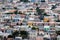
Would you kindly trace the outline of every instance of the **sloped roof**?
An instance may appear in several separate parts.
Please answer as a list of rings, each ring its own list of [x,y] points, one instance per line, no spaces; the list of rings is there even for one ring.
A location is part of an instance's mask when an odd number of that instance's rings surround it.
[[[43,9],[50,7],[49,6],[47,3],[43,2],[41,2],[40,7],[40,8],[44,8]]]

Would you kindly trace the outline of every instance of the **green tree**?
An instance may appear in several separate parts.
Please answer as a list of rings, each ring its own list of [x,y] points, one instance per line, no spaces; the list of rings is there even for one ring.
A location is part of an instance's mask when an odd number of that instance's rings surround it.
[[[60,31],[56,31],[56,34],[59,35],[60,35]]]
[[[34,27],[32,27],[32,30],[36,30],[36,28]]]
[[[8,38],[13,38],[13,36],[12,35],[8,35]]]
[[[52,10],[56,8],[56,5],[52,5],[51,11]]]
[[[31,28],[31,26],[27,27],[30,28]]]
[[[17,7],[14,7],[14,9],[17,9]]]
[[[14,14],[18,14],[18,13],[17,9],[14,13]]]
[[[26,31],[22,30],[21,32],[20,30],[20,37],[21,35],[23,39],[26,38],[28,38],[29,33]]]
[[[14,14],[12,13],[5,13],[8,14]]]
[[[23,14],[20,10],[18,13],[19,14]]]
[[[39,28],[35,26],[34,27],[33,25],[32,30],[39,30]]]
[[[13,12],[15,13],[13,14],[24,14],[20,11],[19,13],[18,10],[17,10]]]
[[[6,8],[1,8],[4,10],[6,10]]]
[[[14,14],[18,14],[18,10],[17,7],[15,7],[13,8],[17,11],[14,11]]]
[[[14,37],[19,36],[19,31],[16,31],[12,33],[13,38]]]
[[[38,8],[37,6],[36,11],[38,14],[39,15],[43,13],[44,13],[45,10],[43,9],[39,9],[39,6]]]
[[[27,0],[19,0],[22,2],[30,2]]]
[[[42,14],[45,16],[51,16],[45,13]]]

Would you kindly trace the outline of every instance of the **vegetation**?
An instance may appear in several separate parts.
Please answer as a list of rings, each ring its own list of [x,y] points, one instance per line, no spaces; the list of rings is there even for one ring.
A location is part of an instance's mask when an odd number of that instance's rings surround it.
[[[32,30],[36,30],[36,28],[34,27],[32,27]]]
[[[38,15],[43,14],[45,10],[43,9],[39,9],[39,6],[38,8],[37,6],[36,11],[38,14]]]
[[[45,13],[42,14],[45,16],[50,16]]]
[[[19,36],[19,31],[16,31],[12,33],[12,35],[15,39],[16,36]]]
[[[17,7],[14,7],[14,9],[17,9]]]
[[[14,14],[18,14],[18,13],[17,9],[14,13]]]
[[[6,10],[6,8],[1,8],[4,10]]]
[[[60,35],[60,31],[56,31],[56,34],[59,35]]]
[[[8,38],[13,38],[13,36],[12,35],[8,35]]]
[[[23,14],[20,12],[18,12],[18,8],[16,7],[13,8],[17,11],[14,11],[14,14]]]
[[[5,13],[8,14],[14,14],[12,13]]]
[[[16,36],[21,36],[24,40],[24,38],[28,38],[29,33],[26,31],[22,30],[22,32],[21,30],[19,34],[19,31],[16,31],[12,33],[12,35],[15,39]]]
[[[20,35],[24,40],[24,38],[28,38],[29,33],[26,31],[22,30],[21,32],[20,30]]]
[[[30,2],[27,0],[19,0],[22,2]]]
[[[31,26],[28,27],[31,28]]]
[[[56,8],[56,5],[52,5],[51,11],[52,10]]]
[[[34,27],[32,27],[32,30],[38,30],[40,28]]]

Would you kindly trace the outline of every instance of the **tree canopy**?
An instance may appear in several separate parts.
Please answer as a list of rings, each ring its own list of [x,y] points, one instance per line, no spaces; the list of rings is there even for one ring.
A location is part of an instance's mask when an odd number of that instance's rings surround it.
[[[19,0],[22,2],[30,2],[27,0]]]
[[[43,13],[44,13],[45,10],[43,9],[39,9],[39,6],[38,8],[37,6],[36,11],[38,14],[39,15]]]
[[[20,31],[20,37],[21,35],[23,39],[26,38],[28,38],[28,34],[30,34],[28,32],[23,30],[24,31]]]
[[[19,35],[19,31],[16,31],[12,33],[12,36],[15,37]]]
[[[56,8],[56,5],[52,5],[51,11],[52,10]]]

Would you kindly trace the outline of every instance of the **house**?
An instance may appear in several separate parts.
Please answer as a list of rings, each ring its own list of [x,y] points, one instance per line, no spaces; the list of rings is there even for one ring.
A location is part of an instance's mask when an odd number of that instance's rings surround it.
[[[33,30],[31,31],[29,31],[29,37],[36,37],[37,35],[37,31]]]
[[[41,2],[40,5],[40,9],[48,9],[49,7],[49,5],[45,2]]]
[[[36,36],[36,40],[44,40],[43,37],[38,36],[37,38]]]

